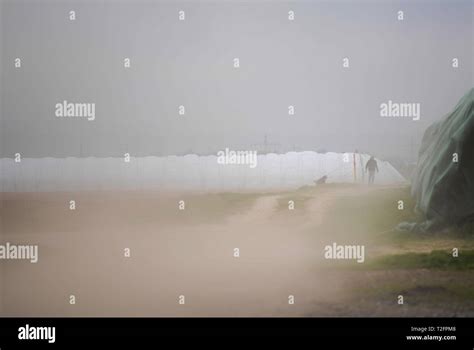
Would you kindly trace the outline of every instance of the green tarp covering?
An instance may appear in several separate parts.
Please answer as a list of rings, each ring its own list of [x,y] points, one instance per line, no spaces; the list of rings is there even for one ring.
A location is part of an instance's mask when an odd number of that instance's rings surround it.
[[[413,225],[411,229],[417,228],[424,231],[440,224],[458,224],[474,216],[474,87],[461,99],[452,112],[438,122],[432,125],[425,131],[419,153],[419,158],[412,182],[412,195],[416,198],[417,208],[426,215],[427,221],[420,225]]]

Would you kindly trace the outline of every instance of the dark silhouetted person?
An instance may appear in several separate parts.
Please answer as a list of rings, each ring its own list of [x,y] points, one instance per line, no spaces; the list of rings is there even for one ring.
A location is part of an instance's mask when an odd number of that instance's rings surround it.
[[[368,184],[370,185],[374,183],[375,175],[376,170],[377,172],[379,171],[378,168],[377,163],[373,156],[371,156],[371,157],[366,164],[365,170],[369,172]]]

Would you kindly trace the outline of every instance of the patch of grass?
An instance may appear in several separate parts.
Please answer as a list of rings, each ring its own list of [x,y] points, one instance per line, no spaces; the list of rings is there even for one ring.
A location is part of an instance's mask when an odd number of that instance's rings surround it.
[[[434,250],[429,253],[411,253],[382,256],[371,261],[366,264],[366,267],[380,269],[418,269],[422,268],[427,269],[458,270],[469,270],[474,269],[474,250],[461,250],[458,257],[453,257],[451,252],[439,250]]]
[[[409,188],[404,188],[395,188],[375,190],[369,193],[363,198],[358,198],[358,209],[356,214],[362,220],[368,222],[368,228],[371,232],[378,233],[387,231],[393,229],[402,221],[417,221],[421,217],[414,212],[415,202],[411,196]],[[398,201],[403,201],[404,209],[399,211],[398,207]]]
[[[378,303],[393,305],[398,295],[403,295],[406,301],[412,307],[417,304],[423,308],[431,308],[434,314],[448,314],[458,313],[460,308],[469,315],[474,309],[474,281],[470,270],[440,270],[412,269],[404,270],[398,269],[396,270],[380,270],[360,271],[355,283],[351,284],[352,297],[356,300],[364,299],[371,304]],[[353,279],[358,275],[352,275]]]
[[[412,251],[416,253],[447,249],[454,247],[462,249],[474,249],[474,236],[473,232],[474,226],[466,225],[459,227],[453,227],[437,232],[427,233],[401,232],[394,230],[400,222],[421,222],[425,219],[422,214],[415,213],[415,201],[411,196],[409,186],[391,188],[376,188],[366,193],[356,196],[349,195],[336,199],[331,209],[326,215],[324,224],[325,228],[336,239],[350,237],[361,242],[372,245],[372,251],[380,250],[376,254],[386,251],[399,252],[405,252]],[[398,210],[398,200],[403,200],[404,210]]]
[[[371,240],[376,240],[382,243],[392,243],[392,239],[405,240],[413,239],[413,235],[404,235],[396,236],[384,234],[393,230],[397,224],[403,221],[415,221],[419,220],[419,216],[414,213],[414,209],[415,203],[410,195],[409,187],[401,188],[386,188],[374,189],[362,195],[348,195],[336,200],[330,211],[326,214],[324,226],[337,237],[338,235],[347,237],[348,233],[351,233],[355,239],[365,238]],[[399,211],[397,207],[399,199],[404,202],[404,209]]]

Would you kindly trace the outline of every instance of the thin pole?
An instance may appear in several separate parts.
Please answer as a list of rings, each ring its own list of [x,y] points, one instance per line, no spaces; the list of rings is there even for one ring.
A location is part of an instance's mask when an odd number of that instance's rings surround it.
[[[353,153],[353,170],[354,182],[355,184],[357,180],[356,171],[356,153]]]

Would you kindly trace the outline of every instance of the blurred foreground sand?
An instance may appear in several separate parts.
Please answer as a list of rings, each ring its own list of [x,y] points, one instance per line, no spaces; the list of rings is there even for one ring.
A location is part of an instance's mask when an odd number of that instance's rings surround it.
[[[347,196],[360,195],[372,190],[364,186],[337,187],[309,190],[310,198],[304,201],[295,196],[295,210],[288,211],[287,201],[291,194],[187,194],[148,192],[13,193],[3,193],[2,224],[2,242],[39,245],[39,261],[36,265],[25,261],[2,261],[3,277],[1,284],[3,295],[3,315],[40,316],[300,316],[405,315],[407,311],[391,306],[365,309],[365,300],[355,306],[351,288],[355,285],[384,278],[380,274],[330,269],[324,259],[324,246],[338,239],[338,243],[356,244],[348,231],[346,242],[327,228],[323,220],[335,201]],[[186,200],[186,210],[178,210],[179,200]],[[69,199],[75,199],[76,211],[69,210]],[[295,295],[295,305],[288,305],[288,295]],[[75,306],[68,303],[71,293],[77,298]],[[124,248],[131,248],[131,258],[124,257]],[[185,295],[185,306],[178,303],[178,295]],[[240,258],[233,257],[234,248],[240,248]]]

